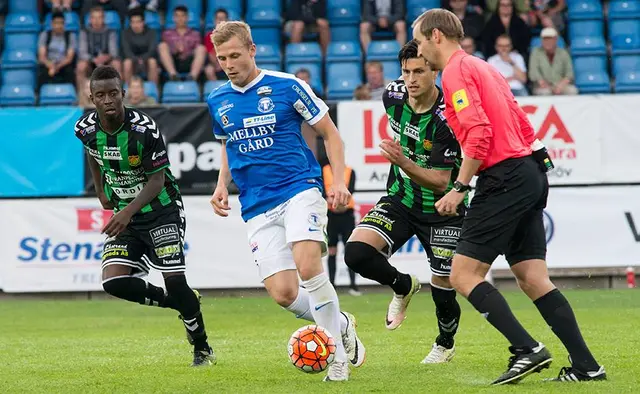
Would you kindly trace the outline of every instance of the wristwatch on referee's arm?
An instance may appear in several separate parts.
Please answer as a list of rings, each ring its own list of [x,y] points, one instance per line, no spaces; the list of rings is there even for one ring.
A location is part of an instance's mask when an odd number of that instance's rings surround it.
[[[459,181],[455,181],[453,185],[453,190],[455,190],[457,192],[463,193],[471,190],[471,186],[470,185],[466,185]]]

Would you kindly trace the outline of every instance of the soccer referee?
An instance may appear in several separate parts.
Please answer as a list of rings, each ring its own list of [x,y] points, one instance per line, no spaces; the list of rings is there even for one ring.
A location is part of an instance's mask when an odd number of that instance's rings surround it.
[[[445,9],[431,9],[420,16],[413,24],[413,34],[419,45],[420,54],[437,70],[443,70],[442,81],[448,122],[461,145],[464,159],[453,189],[436,203],[436,208],[442,215],[456,215],[456,208],[463,200],[473,176],[478,175],[476,192],[464,220],[460,238],[452,264],[450,282],[511,344],[510,351],[514,356],[510,358],[507,370],[493,384],[515,383],[527,375],[548,367],[552,360],[550,352],[523,328],[500,293],[483,278],[498,255],[504,254],[521,288],[532,300],[547,323],[569,352],[572,366],[562,369],[556,381],[571,382],[607,379],[604,368],[598,364],[586,345],[569,302],[549,279],[546,263],[546,242],[543,219],[549,188],[545,170],[550,162],[539,141],[535,140],[533,128],[515,100],[506,81],[497,70],[482,60],[466,54],[459,46],[464,34],[460,19]]]

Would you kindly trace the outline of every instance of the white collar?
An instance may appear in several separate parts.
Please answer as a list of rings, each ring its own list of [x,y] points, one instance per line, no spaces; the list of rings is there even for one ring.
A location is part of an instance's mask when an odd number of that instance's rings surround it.
[[[250,89],[262,80],[265,75],[265,74],[264,70],[260,70],[260,73],[253,80],[243,87],[240,87],[232,83],[230,83],[231,87],[235,90],[241,93],[245,93],[246,91]]]

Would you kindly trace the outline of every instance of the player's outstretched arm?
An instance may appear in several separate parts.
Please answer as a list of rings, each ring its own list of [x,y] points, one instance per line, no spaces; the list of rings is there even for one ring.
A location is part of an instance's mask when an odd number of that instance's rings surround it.
[[[231,208],[228,203],[228,186],[232,179],[232,177],[229,169],[228,160],[226,149],[226,141],[222,140],[221,164],[219,172],[218,181],[214,192],[210,200],[210,202],[216,214],[223,217],[229,216],[227,211]]]
[[[344,183],[345,158],[344,155],[344,146],[337,129],[334,123],[327,113],[320,120],[311,126],[323,139],[325,144],[326,150],[333,173],[333,185],[326,192],[329,199],[333,199],[333,207],[334,209],[348,204],[351,195]]]
[[[102,176],[98,164],[92,156],[86,151],[86,156],[87,160],[90,170],[94,186],[98,197],[101,204],[104,209],[111,210],[115,207],[113,205],[108,199],[104,191],[104,186],[102,180]]]

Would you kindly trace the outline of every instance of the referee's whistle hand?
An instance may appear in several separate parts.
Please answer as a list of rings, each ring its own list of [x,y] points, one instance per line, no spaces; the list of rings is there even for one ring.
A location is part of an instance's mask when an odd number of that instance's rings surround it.
[[[228,217],[228,212],[231,208],[228,202],[228,191],[226,187],[216,187],[216,188],[210,200],[210,202],[213,208],[215,213],[219,216],[224,217]]]
[[[439,214],[443,216],[459,216],[459,213],[457,212],[457,208],[463,201],[466,193],[459,192],[452,190],[435,203],[435,207]]]

